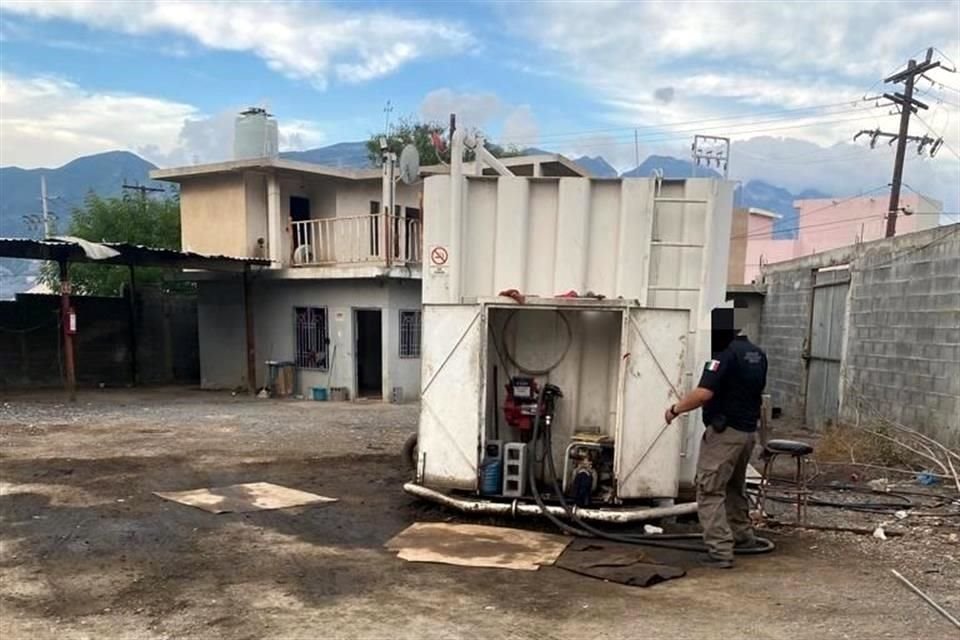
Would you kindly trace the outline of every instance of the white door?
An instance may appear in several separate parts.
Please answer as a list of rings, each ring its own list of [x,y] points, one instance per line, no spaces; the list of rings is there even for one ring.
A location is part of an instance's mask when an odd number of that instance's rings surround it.
[[[479,446],[485,407],[481,401],[482,353],[485,322],[479,305],[425,305],[423,309],[422,382],[418,450],[423,462],[423,484],[435,488],[476,489]]]
[[[682,432],[681,425],[677,420],[667,427],[663,418],[665,408],[675,402],[682,391],[686,343],[689,323],[689,311],[641,308],[625,311],[622,334],[623,352],[620,371],[621,397],[616,445],[615,471],[619,498],[676,497],[678,489]]]

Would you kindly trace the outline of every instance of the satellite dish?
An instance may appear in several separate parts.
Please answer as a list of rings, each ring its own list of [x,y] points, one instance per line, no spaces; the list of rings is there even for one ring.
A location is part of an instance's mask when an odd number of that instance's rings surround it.
[[[420,160],[417,148],[412,144],[408,144],[402,150],[399,161],[399,177],[402,182],[409,185],[415,182],[419,179]]]

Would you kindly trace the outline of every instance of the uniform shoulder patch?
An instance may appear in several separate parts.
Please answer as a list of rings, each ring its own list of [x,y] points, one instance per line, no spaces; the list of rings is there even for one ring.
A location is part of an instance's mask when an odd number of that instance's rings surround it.
[[[720,361],[713,359],[706,363],[705,370],[712,372],[718,371],[720,367]]]

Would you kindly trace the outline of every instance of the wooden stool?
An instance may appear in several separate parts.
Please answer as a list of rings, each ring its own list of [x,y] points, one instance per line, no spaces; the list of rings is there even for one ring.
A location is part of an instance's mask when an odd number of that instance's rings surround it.
[[[790,455],[796,460],[795,488],[786,491],[786,493],[797,495],[797,524],[805,523],[807,505],[810,492],[807,485],[807,475],[806,470],[807,458],[814,450],[813,446],[803,442],[783,439],[772,439],[765,444],[764,449],[765,462],[760,483],[760,503],[761,511],[765,512],[767,489],[769,482],[769,474],[777,457],[781,455]]]

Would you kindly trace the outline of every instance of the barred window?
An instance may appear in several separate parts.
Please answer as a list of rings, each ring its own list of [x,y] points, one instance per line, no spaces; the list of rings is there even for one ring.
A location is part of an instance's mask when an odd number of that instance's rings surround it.
[[[400,351],[399,356],[402,358],[419,358],[421,353],[421,311],[400,311]]]
[[[302,369],[327,370],[328,364],[328,348],[329,342],[327,312],[326,308],[300,307],[295,307],[295,330],[296,342],[295,363],[297,367]]]

